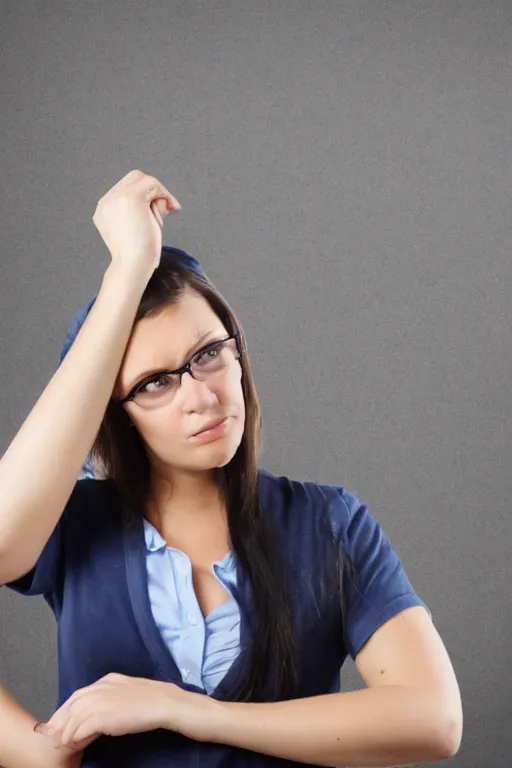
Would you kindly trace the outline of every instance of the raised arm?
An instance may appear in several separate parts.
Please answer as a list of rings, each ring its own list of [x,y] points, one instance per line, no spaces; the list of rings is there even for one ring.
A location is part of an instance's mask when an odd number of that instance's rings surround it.
[[[93,444],[113,389],[143,292],[161,256],[162,234],[154,208],[161,212],[179,209],[179,204],[157,180],[138,171],[127,175],[100,200],[93,219],[110,252],[112,260],[106,272],[97,298],[71,349],[43,392],[0,461],[0,583],[6,583],[22,576],[34,566],[65,508],[83,463]]]

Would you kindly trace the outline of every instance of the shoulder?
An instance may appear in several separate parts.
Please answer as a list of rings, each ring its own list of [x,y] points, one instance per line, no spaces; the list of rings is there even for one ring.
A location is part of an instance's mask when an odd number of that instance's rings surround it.
[[[320,517],[328,524],[334,536],[339,538],[349,527],[351,522],[359,511],[363,510],[367,511],[365,505],[352,493],[345,487],[341,485],[334,485],[297,479],[286,476],[277,476],[264,469],[259,469],[259,483],[260,497],[262,504],[272,516],[281,519],[291,517],[296,525],[301,521],[305,522],[310,518],[314,518],[317,522]]]
[[[112,481],[101,481],[93,479],[79,479],[74,486],[62,515],[47,541],[34,566],[30,571],[8,585],[17,592],[27,595],[45,595],[55,611],[59,613],[64,580],[69,573],[78,569],[81,563],[86,561],[86,553],[91,547],[91,542],[95,543],[105,537],[104,533],[109,527],[109,522],[119,517],[120,506],[117,502],[116,489]],[[120,539],[119,530],[110,525],[112,533],[109,539]]]

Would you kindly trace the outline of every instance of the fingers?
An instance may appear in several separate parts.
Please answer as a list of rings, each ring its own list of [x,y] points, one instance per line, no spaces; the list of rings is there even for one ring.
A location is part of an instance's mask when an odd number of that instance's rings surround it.
[[[150,203],[159,198],[166,200],[169,210],[180,210],[181,206],[179,202],[159,180],[149,174],[145,174],[138,170],[130,172],[125,178],[126,184],[132,185],[138,188],[143,195],[146,202]]]
[[[69,717],[64,727],[59,733],[59,743],[67,746],[72,743],[74,735],[81,722],[76,715]]]
[[[66,717],[62,718],[60,722],[52,726],[48,724],[43,724],[38,727],[38,732],[51,738],[53,746],[57,749],[63,745],[78,751],[83,749],[100,735],[95,726],[95,714],[85,708],[78,711],[74,711],[68,710]]]
[[[162,227],[163,229],[163,218],[161,214],[160,215],[159,207],[156,200],[151,203],[151,209],[161,229]]]
[[[151,209],[156,219],[159,224],[160,228],[163,228],[163,217],[167,215],[168,212],[167,207],[167,202],[164,200],[156,200],[151,203]]]
[[[52,738],[54,746],[59,746],[63,743],[71,743],[75,730],[82,724],[89,720],[90,716],[88,712],[95,711],[95,705],[99,691],[106,686],[111,686],[113,682],[118,682],[114,675],[107,675],[90,685],[76,690],[61,706],[52,716],[47,723],[39,723],[34,730]],[[80,738],[88,738],[93,734],[90,730],[86,736]]]
[[[84,714],[71,716],[65,726],[59,734],[59,741],[62,745],[74,748],[79,748],[80,742],[90,740],[94,733],[93,722],[92,716]]]
[[[47,723],[46,722],[37,727],[40,732],[44,732],[48,734],[54,733],[64,728],[71,715],[71,711],[76,703],[95,690],[97,683],[77,690],[55,711]]]
[[[153,176],[144,173],[138,170],[133,170],[128,173],[107,192],[99,201],[97,207],[100,208],[112,197],[122,197],[128,195],[132,196],[135,191],[146,203],[152,204],[153,202],[161,200],[165,201],[165,206],[160,211],[160,217],[155,213],[158,222],[162,225],[162,216],[165,211],[171,212],[181,210],[181,206],[179,202],[159,180]]]
[[[97,738],[100,734],[96,729],[94,717],[91,717],[76,725],[76,727],[67,745],[71,748],[80,751],[84,749]],[[66,744],[65,738],[65,734],[63,734],[63,743]]]

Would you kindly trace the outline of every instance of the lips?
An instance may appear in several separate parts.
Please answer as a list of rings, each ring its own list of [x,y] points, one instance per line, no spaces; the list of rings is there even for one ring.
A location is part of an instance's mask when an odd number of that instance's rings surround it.
[[[209,422],[205,425],[198,431],[192,435],[193,437],[197,436],[202,433],[219,425],[223,422],[224,422],[227,417],[222,417],[224,418],[217,419]]]

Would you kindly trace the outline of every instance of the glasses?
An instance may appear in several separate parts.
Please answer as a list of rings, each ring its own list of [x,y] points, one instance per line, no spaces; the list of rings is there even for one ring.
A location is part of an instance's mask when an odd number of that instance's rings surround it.
[[[119,405],[132,401],[137,405],[145,409],[151,409],[158,408],[171,402],[181,386],[181,378],[187,372],[197,381],[207,381],[226,371],[233,362],[240,359],[240,334],[236,332],[227,338],[209,343],[198,351],[180,368],[173,370],[160,371],[147,377],[135,386],[125,398],[112,400]]]

